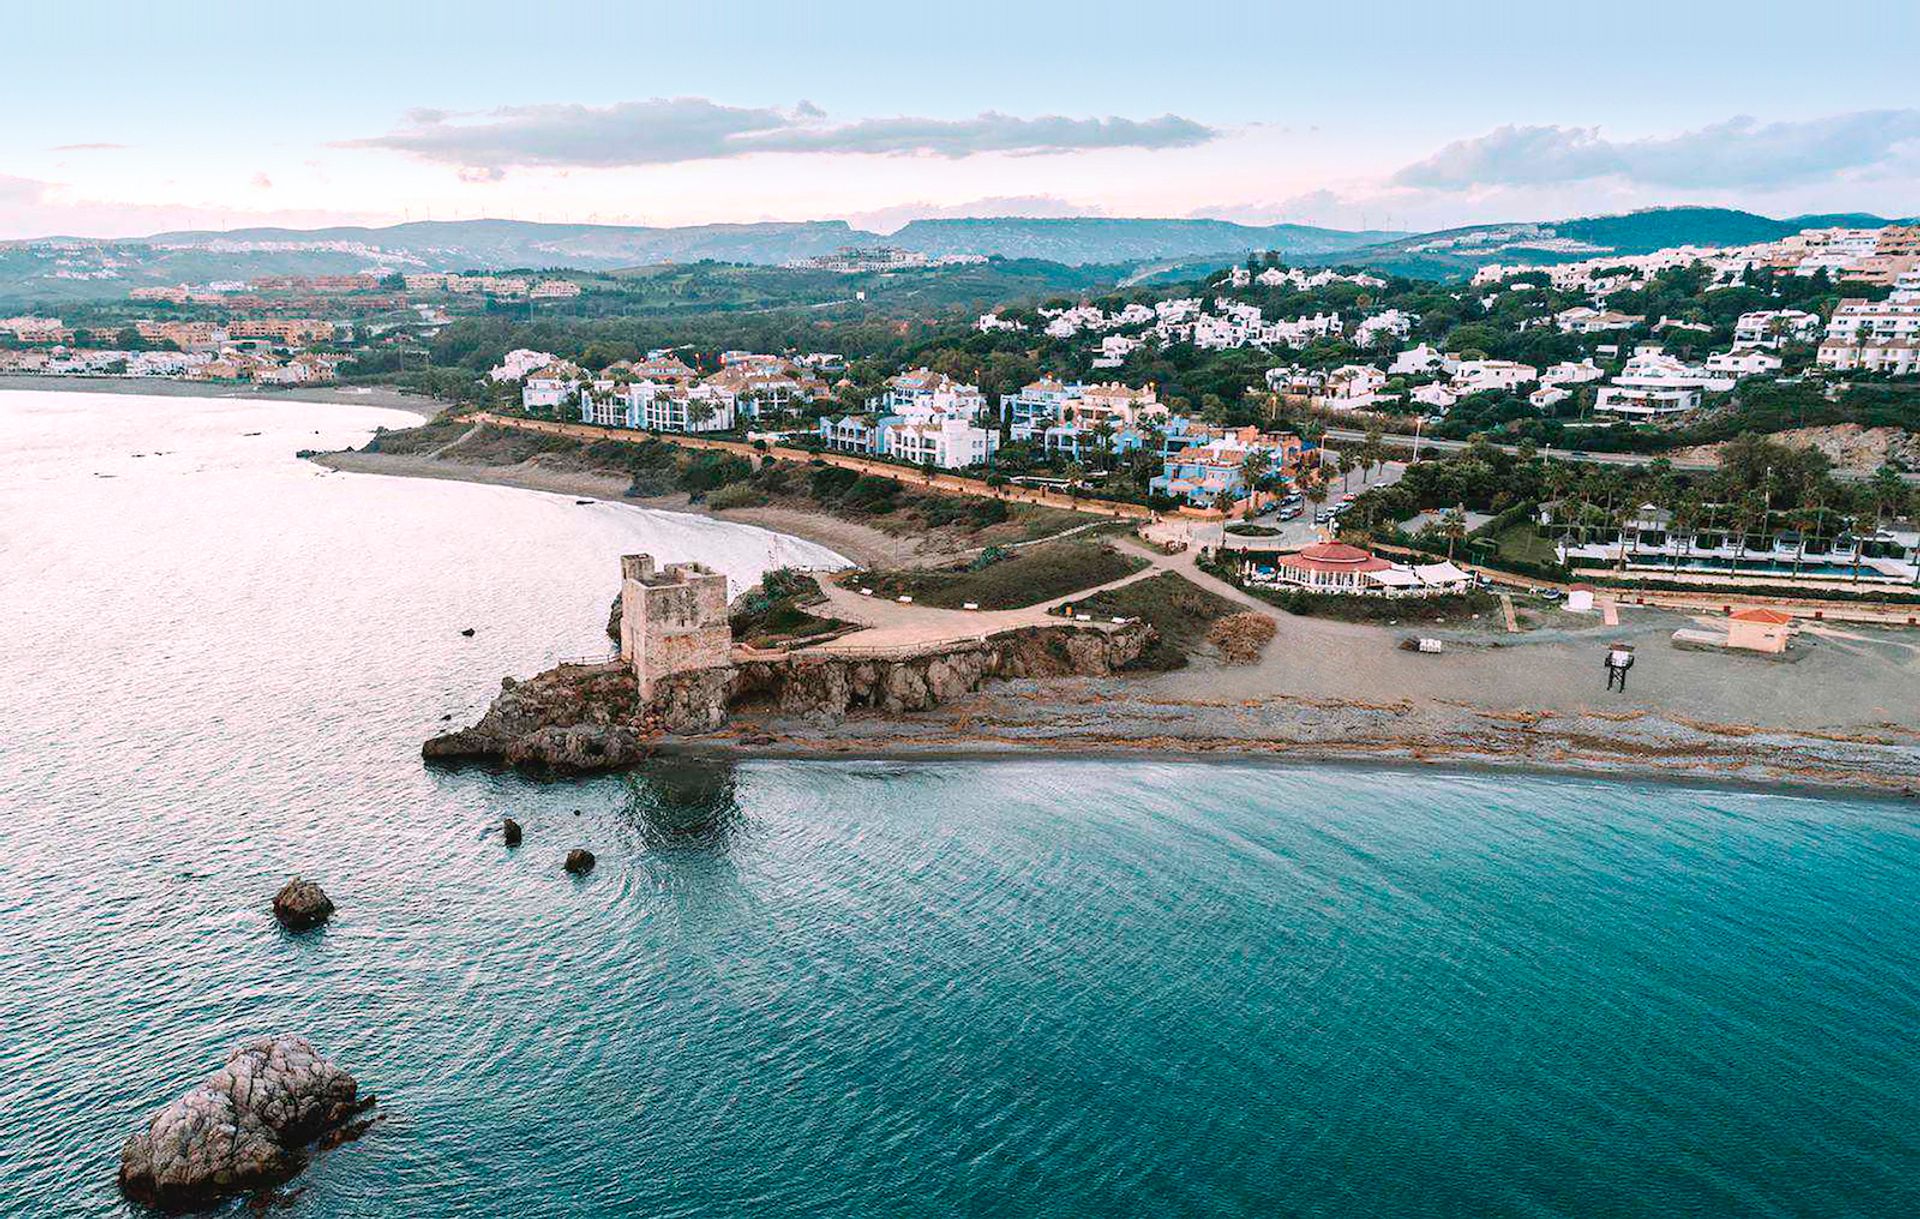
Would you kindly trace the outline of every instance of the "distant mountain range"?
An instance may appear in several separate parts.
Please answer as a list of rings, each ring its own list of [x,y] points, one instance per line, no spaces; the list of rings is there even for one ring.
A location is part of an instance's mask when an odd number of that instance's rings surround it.
[[[1163,279],[1237,260],[1253,250],[1275,250],[1293,263],[1362,265],[1393,273],[1439,278],[1462,276],[1491,261],[1562,261],[1614,253],[1642,253],[1667,246],[1743,244],[1781,237],[1807,227],[1839,225],[1867,227],[1896,223],[1876,216],[1849,214],[1774,219],[1730,208],[1679,207],[1556,222],[1482,225],[1421,234],[1340,230],[1292,224],[1257,226],[1208,219],[1004,218],[918,220],[887,236],[854,228],[843,220],[664,227],[552,224],[507,220],[425,221],[389,226],[172,232],[116,241],[59,238],[0,243],[0,298],[60,300],[116,296],[131,286],[283,275],[335,274],[384,267],[397,270],[572,269],[591,271],[700,260],[777,265],[853,247],[889,246],[931,255],[972,254],[1116,268],[1116,277]]]
[[[1633,255],[1679,246],[1737,246],[1776,240],[1808,228],[1829,227],[1873,228],[1910,222],[1861,213],[1806,215],[1779,220],[1735,209],[1704,207],[1676,207],[1554,222],[1480,225],[1407,236],[1338,252],[1336,256],[1313,255],[1302,261],[1352,263],[1396,274],[1432,278],[1464,276],[1489,263],[1550,263],[1581,260],[1610,254]]]
[[[1040,259],[1069,265],[1122,264],[1144,260],[1265,249],[1304,254],[1337,252],[1409,236],[1401,232],[1336,230],[1297,225],[1247,226],[1219,220],[1060,218],[917,219],[889,236],[857,229],[842,221],[706,225],[668,228],[533,223],[505,220],[417,222],[381,228],[343,227],[309,230],[266,228],[162,233],[127,244],[221,248],[316,243],[357,246],[442,270],[563,266],[585,270],[605,270],[647,264],[709,260],[776,265],[855,247],[890,247],[931,255],[967,254]]]

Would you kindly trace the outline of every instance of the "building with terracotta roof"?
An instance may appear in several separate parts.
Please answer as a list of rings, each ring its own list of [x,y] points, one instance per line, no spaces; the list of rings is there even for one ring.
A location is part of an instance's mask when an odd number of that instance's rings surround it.
[[[1322,541],[1295,552],[1260,555],[1250,554],[1243,562],[1243,577],[1249,584],[1291,586],[1308,592],[1375,596],[1418,597],[1465,591],[1471,583],[1470,574],[1448,561],[1411,566],[1392,562],[1359,547],[1333,541]]]
[[[1752,607],[1736,611],[1729,616],[1727,646],[1766,653],[1780,653],[1787,649],[1792,632],[1793,618],[1790,614],[1764,607]]]

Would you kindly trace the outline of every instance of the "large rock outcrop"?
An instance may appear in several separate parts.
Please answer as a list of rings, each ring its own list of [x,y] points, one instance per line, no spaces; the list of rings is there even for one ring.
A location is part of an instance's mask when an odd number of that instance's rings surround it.
[[[562,665],[522,682],[503,678],[501,693],[474,727],[430,739],[421,749],[428,759],[495,761],[517,766],[544,767],[559,771],[591,771],[632,765],[644,759],[648,751],[637,704],[637,687],[631,666],[614,661],[592,665]]]
[[[246,1042],[232,1051],[220,1071],[153,1115],[123,1146],[118,1181],[123,1192],[135,1201],[171,1210],[204,1207],[226,1198],[279,1185],[301,1170],[307,1149],[317,1141],[351,1136],[364,1127],[354,1119],[373,1104],[372,1098],[360,1099],[356,1079],[320,1054],[303,1036],[284,1034]]]
[[[1137,660],[1155,636],[1150,626],[1137,622],[1114,630],[1068,624],[1028,627],[894,657],[859,657],[807,651],[673,673],[657,679],[649,705],[637,707],[637,685],[630,667],[621,663],[560,667],[523,682],[504,681],[502,692],[476,726],[431,740],[422,749],[427,758],[482,760],[571,771],[622,768],[646,759],[657,736],[711,733],[726,724],[734,707],[745,704],[767,707],[781,715],[835,719],[857,709],[897,715],[928,710],[975,691],[984,680],[1112,675]]]
[[[769,705],[781,715],[835,717],[860,708],[894,715],[928,710],[968,694],[989,678],[1006,679],[1112,675],[1139,657],[1153,637],[1151,627],[1138,623],[1113,631],[1067,626],[1022,628],[901,658],[879,659],[810,654],[738,665],[728,691],[726,707],[751,702]],[[698,709],[689,709],[687,719],[700,719]]]

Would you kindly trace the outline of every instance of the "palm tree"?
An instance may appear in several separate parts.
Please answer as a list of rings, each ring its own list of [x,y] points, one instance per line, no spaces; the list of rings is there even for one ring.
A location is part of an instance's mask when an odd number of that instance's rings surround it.
[[[1464,512],[1464,504],[1446,510],[1440,522],[1440,533],[1447,539],[1448,545],[1447,557],[1450,562],[1454,558],[1456,543],[1464,540],[1467,535],[1467,524]]]
[[[1369,481],[1371,470],[1379,465],[1384,461],[1386,450],[1382,433],[1378,427],[1370,427],[1365,433],[1359,453],[1362,464],[1363,482]]]
[[[1072,462],[1067,465],[1063,473],[1065,478],[1068,482],[1068,488],[1070,496],[1075,502],[1081,494],[1081,485],[1086,476],[1086,469],[1079,462]]]
[[[1252,497],[1271,470],[1271,459],[1266,451],[1258,449],[1250,449],[1241,464],[1241,475],[1242,481],[1248,492],[1250,512],[1253,507]]]

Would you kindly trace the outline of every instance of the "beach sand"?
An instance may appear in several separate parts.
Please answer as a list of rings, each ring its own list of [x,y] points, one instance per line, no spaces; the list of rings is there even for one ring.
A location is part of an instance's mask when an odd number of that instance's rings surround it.
[[[868,525],[801,510],[770,506],[716,511],[691,501],[686,494],[641,498],[626,497],[627,478],[542,464],[536,459],[509,466],[484,466],[424,455],[345,451],[313,457],[317,463],[344,472],[476,482],[626,503],[638,507],[700,515],[715,519],[761,527],[823,545],[858,565],[896,567],[921,565],[944,556],[945,551],[928,551],[917,536],[895,536]]]

